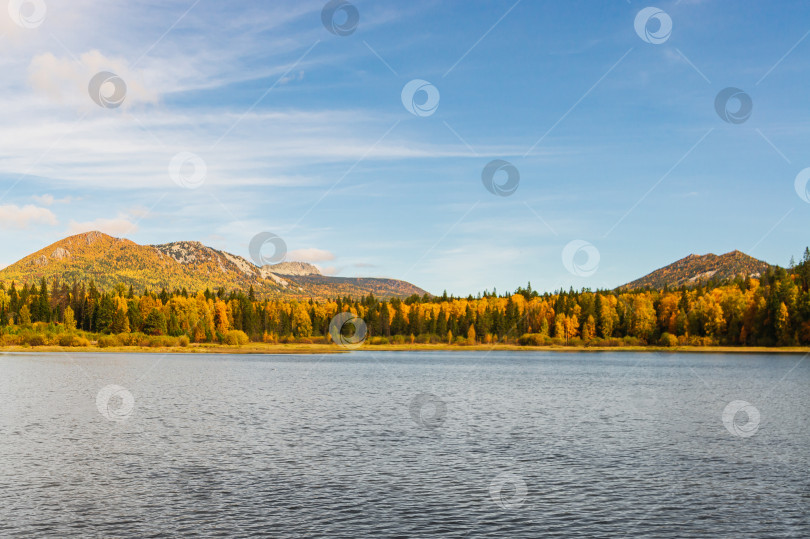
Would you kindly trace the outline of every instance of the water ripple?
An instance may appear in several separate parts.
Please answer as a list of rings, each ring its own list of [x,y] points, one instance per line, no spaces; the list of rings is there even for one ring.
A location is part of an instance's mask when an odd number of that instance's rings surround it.
[[[172,355],[152,370],[154,356],[74,355],[72,363],[50,355],[0,355],[0,536],[51,537],[241,537],[262,536],[285,537],[679,537],[809,537],[810,461],[807,403],[810,396],[810,363],[800,364],[791,356],[663,355],[643,360],[631,354],[468,353],[418,354],[360,352],[336,357],[209,357]],[[756,434],[738,437],[722,423],[723,408],[735,399],[754,404],[762,416]],[[95,394],[108,384],[126,388],[135,398],[132,413],[117,422],[99,414]]]

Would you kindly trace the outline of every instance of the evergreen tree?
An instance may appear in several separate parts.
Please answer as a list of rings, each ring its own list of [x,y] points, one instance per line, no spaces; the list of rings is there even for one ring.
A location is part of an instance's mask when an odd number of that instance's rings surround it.
[[[167,331],[167,324],[165,315],[161,312],[153,308],[146,317],[143,327],[143,332],[149,335],[164,335]]]
[[[167,324],[167,331],[168,335],[173,336],[179,336],[183,333],[180,327],[179,322],[176,315],[173,310],[170,314]]]
[[[98,308],[95,315],[94,331],[101,333],[110,333],[112,329],[114,315],[116,311],[112,299],[106,294],[101,296]]]

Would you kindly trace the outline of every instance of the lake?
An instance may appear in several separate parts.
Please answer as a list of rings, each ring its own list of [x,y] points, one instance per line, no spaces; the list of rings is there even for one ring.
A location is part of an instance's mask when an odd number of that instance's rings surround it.
[[[241,356],[133,354],[0,354],[0,536],[53,537],[286,536],[299,537],[420,536],[483,537],[754,537],[810,537],[810,413],[810,362],[800,355],[500,352],[364,352],[319,356]]]

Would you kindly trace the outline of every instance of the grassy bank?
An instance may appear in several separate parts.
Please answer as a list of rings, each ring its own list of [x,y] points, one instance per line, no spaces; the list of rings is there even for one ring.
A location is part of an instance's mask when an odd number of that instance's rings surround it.
[[[687,346],[669,347],[647,346],[613,346],[609,347],[589,346],[527,346],[511,344],[480,344],[472,345],[428,344],[393,344],[367,345],[354,349],[346,349],[330,343],[249,343],[241,345],[216,344],[212,343],[187,343],[183,345],[165,345],[158,343],[148,346],[100,346],[96,341],[79,346],[62,346],[49,344],[36,346],[25,345],[0,346],[0,352],[51,352],[74,353],[97,352],[128,353],[159,353],[163,354],[180,353],[223,354],[320,354],[343,353],[355,350],[370,352],[379,351],[417,352],[436,351],[460,352],[471,351],[479,352],[502,351],[537,352],[541,351],[564,352],[617,352],[698,353],[761,353],[784,354],[810,354],[810,347],[741,347],[719,346]]]

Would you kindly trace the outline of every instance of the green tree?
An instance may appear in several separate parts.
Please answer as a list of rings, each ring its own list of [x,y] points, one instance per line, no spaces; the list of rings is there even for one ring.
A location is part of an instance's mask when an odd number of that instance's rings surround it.
[[[110,333],[113,322],[113,318],[115,314],[115,307],[111,298],[106,294],[102,295],[95,313],[95,331],[102,333]]]
[[[49,296],[45,277],[42,277],[38,299],[37,314],[37,320],[45,322],[50,322],[51,317]]]
[[[167,331],[169,335],[174,336],[179,336],[183,333],[180,327],[180,325],[176,315],[173,310],[170,314],[169,319],[167,325]]]
[[[112,319],[112,321],[109,327],[110,332],[118,334],[123,333],[130,333],[130,328],[129,319],[127,315],[121,307],[114,312]]]
[[[153,308],[146,317],[143,326],[143,332],[150,335],[164,335],[167,331],[167,324],[165,316],[163,313],[154,308]]]

